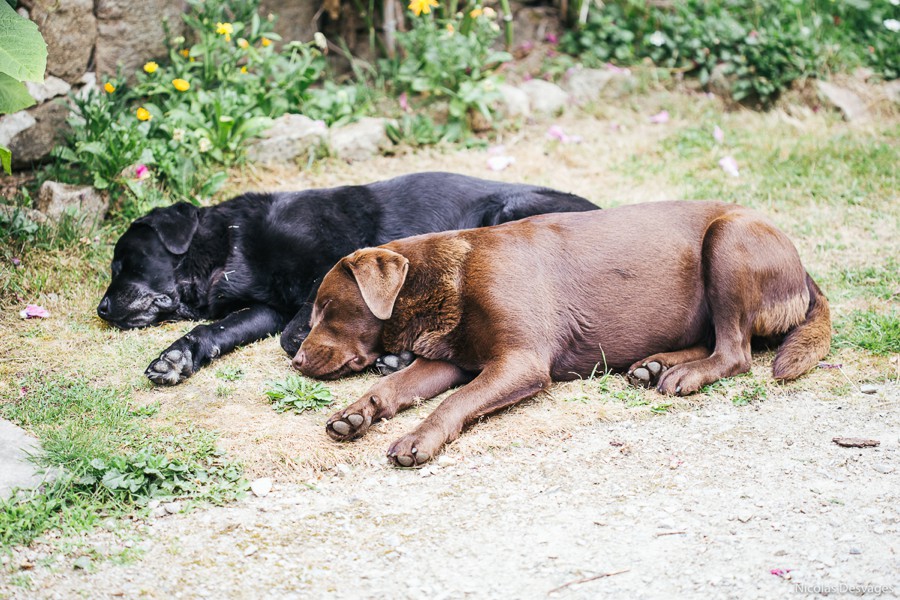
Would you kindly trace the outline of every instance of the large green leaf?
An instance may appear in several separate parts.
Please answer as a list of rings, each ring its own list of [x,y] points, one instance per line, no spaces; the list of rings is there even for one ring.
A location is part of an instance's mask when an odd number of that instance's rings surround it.
[[[0,73],[0,114],[4,114],[16,112],[34,104],[35,101],[28,92],[23,83],[20,82],[7,75]]]
[[[39,82],[43,81],[47,57],[47,47],[40,33],[36,24],[22,17],[6,2],[2,1],[0,5],[0,73],[4,73],[19,81],[30,81]]]

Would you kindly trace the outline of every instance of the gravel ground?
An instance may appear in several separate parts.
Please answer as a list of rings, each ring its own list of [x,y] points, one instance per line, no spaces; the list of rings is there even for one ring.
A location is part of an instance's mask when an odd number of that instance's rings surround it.
[[[900,596],[900,383],[880,384],[876,395],[855,394],[828,402],[807,391],[781,396],[756,405],[736,407],[725,399],[675,413],[585,425],[558,439],[467,458],[452,446],[436,466],[421,470],[398,470],[379,464],[337,467],[310,486],[276,484],[267,496],[147,521],[134,542],[101,528],[80,540],[99,555],[121,556],[127,545],[140,555],[132,561],[93,559],[86,569],[75,568],[75,556],[45,561],[39,546],[3,559],[36,565],[22,574],[31,578],[31,589],[2,584],[0,594],[17,598],[124,597],[177,598],[585,598],[748,598],[809,597],[846,595],[848,586],[871,586],[864,595]],[[878,448],[841,448],[831,441],[836,435],[879,439]]]

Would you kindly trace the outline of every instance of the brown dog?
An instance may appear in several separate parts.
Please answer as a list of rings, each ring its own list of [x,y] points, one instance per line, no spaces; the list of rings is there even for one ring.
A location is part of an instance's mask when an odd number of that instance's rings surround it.
[[[358,401],[329,418],[327,433],[338,441],[361,437],[375,420],[390,418],[419,398],[430,398],[456,385],[469,383],[442,402],[414,431],[395,442],[387,454],[402,467],[424,463],[475,419],[531,397],[554,381],[589,376],[597,364],[628,371],[630,380],[668,394],[689,394],[714,381],[750,370],[752,337],[784,337],[772,367],[776,380],[797,379],[829,351],[831,330],[828,301],[806,272],[791,241],[761,215],[740,206],[711,202],[665,202],[628,206],[591,213],[543,215],[493,227],[417,236],[358,251],[342,259],[323,279],[312,314],[312,330],[292,362],[305,375],[328,379],[363,369],[383,353],[410,350],[420,357],[408,368],[382,379]]]

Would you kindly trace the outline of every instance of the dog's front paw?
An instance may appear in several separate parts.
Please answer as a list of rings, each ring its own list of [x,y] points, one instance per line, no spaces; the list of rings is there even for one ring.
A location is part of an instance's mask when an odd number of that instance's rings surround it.
[[[170,348],[163,352],[159,358],[150,363],[144,374],[154,383],[158,385],[175,385],[185,380],[193,374],[193,358],[191,350],[186,348],[182,349]]]
[[[399,354],[387,354],[376,359],[375,366],[376,370],[382,375],[389,375],[408,367],[416,358],[412,352],[404,351]]]
[[[424,428],[420,426],[417,430],[400,438],[392,444],[387,453],[388,458],[395,466],[404,467],[412,467],[421,465],[431,460],[437,453],[446,441],[442,433],[435,428]]]

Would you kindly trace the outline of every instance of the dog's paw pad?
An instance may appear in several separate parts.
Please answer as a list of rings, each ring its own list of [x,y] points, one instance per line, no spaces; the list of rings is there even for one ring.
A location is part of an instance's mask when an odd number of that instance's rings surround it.
[[[156,360],[151,363],[145,371],[145,375],[154,383],[158,385],[175,385],[187,379],[192,373],[192,355],[190,350],[182,350],[173,349],[165,352]]]
[[[424,434],[418,433],[408,434],[395,442],[388,451],[388,458],[394,465],[402,467],[413,467],[421,465],[431,460],[433,456],[443,443],[443,437],[438,433],[428,432]],[[434,450],[425,449],[427,447]]]
[[[347,414],[343,412],[339,412],[331,417],[326,424],[326,433],[333,439],[337,441],[347,441],[358,438],[365,434],[371,424],[371,417],[367,418],[363,414],[355,413]],[[352,406],[348,409],[352,410]]]
[[[656,361],[652,361],[647,363],[646,367],[650,374],[654,378],[659,376],[663,369],[663,365]]]
[[[408,351],[404,351],[399,354],[390,354],[382,356],[376,359],[375,366],[376,370],[382,375],[389,375],[405,368],[411,364],[415,359],[415,355]]]
[[[652,388],[656,386],[661,376],[667,369],[663,364],[657,361],[650,361],[644,363],[628,372],[626,377],[630,384],[637,387]]]
[[[395,457],[395,461],[401,466],[405,467],[409,467],[413,466],[414,462],[415,462],[413,456],[403,455]]]

